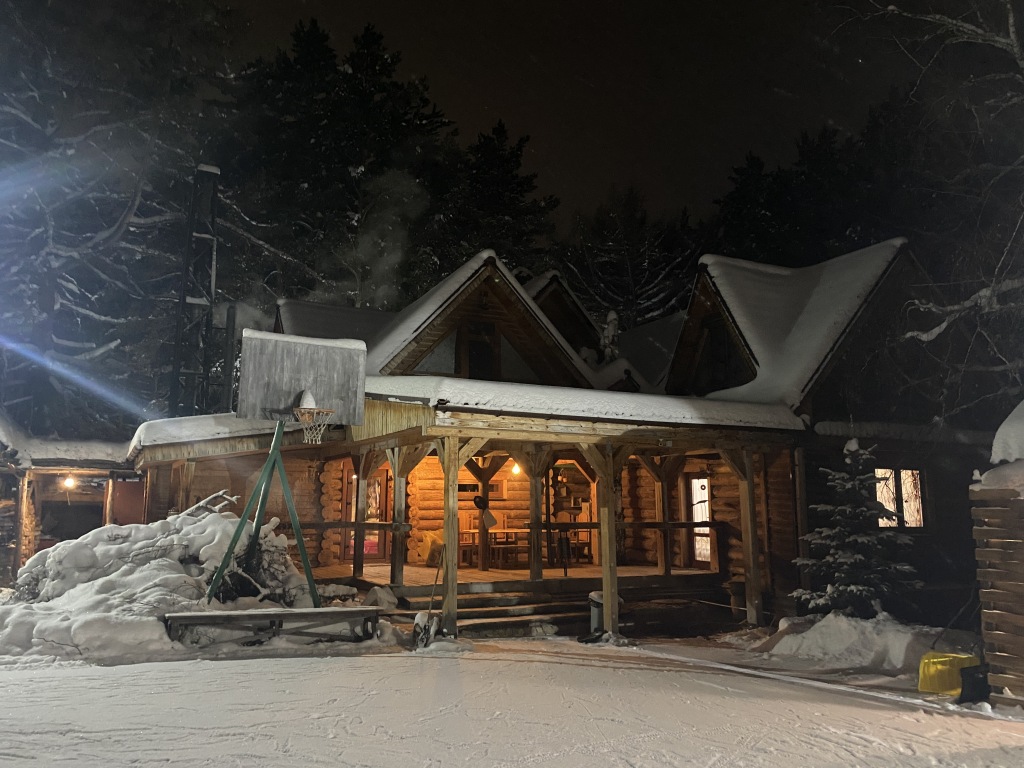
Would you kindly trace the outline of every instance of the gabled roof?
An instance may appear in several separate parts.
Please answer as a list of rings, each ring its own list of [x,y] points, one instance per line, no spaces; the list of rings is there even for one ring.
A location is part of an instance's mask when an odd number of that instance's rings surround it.
[[[533,278],[524,284],[525,291],[537,304],[579,352],[584,346],[599,354],[601,350],[601,330],[575,293],[569,286],[563,275],[558,270],[549,270]]]
[[[388,374],[401,373],[426,354],[441,338],[440,334],[428,334],[428,329],[441,326],[443,322],[459,310],[470,297],[485,287],[502,295],[514,297],[514,313],[536,334],[529,342],[537,350],[546,349],[560,357],[547,359],[550,367],[561,367],[576,385],[597,386],[591,370],[492,250],[485,250],[473,257],[397,315],[368,346],[366,374]]]
[[[394,312],[375,309],[348,307],[290,299],[279,299],[277,305],[274,332],[290,335],[328,339],[341,338],[358,339],[366,342],[374,338],[395,316]]]
[[[748,352],[757,373],[753,380],[743,385],[711,393],[707,397],[724,400],[766,403],[781,402],[796,408],[826,366],[893,262],[905,239],[895,238],[812,266],[801,268],[786,268],[709,254],[699,260]]]
[[[672,355],[676,347],[686,315],[686,311],[679,311],[657,320],[620,332],[618,339],[619,352],[635,365],[635,370],[640,373],[656,392],[664,392],[667,375]]]

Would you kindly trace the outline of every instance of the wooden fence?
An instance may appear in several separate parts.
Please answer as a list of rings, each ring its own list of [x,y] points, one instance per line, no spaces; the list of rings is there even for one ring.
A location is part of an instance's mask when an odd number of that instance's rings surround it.
[[[981,610],[981,626],[986,660],[990,666],[989,681],[993,688],[992,702],[1011,705],[1024,705],[1024,499],[1017,498],[1017,492],[1010,490],[972,491],[974,531]]]

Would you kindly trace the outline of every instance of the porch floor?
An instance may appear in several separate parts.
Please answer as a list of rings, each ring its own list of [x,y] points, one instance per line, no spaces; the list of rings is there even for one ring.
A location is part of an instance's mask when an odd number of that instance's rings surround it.
[[[472,583],[520,582],[529,579],[529,569],[492,569],[485,571],[475,568],[461,567],[457,570],[459,584]],[[544,580],[565,579],[602,579],[601,565],[575,564],[568,568],[568,577],[562,567],[542,569]],[[441,578],[436,567],[407,564],[404,568],[404,587],[419,587],[432,585],[437,577],[439,584]],[[352,578],[351,564],[336,565],[313,568],[314,579],[319,582],[331,582]],[[363,580],[374,584],[385,585],[390,584],[390,564],[366,563],[364,567]],[[662,575],[656,565],[629,566],[619,565],[616,570],[619,578],[654,576]],[[708,575],[709,570],[673,568],[671,576]]]

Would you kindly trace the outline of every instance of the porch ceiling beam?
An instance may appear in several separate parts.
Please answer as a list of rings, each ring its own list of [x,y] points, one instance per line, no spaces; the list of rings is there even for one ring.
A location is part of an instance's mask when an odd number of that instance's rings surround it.
[[[384,450],[396,447],[412,446],[424,444],[429,447],[428,453],[433,449],[432,438],[425,437],[422,427],[417,426],[402,430],[386,436],[352,442],[332,441],[321,444],[318,458],[325,460],[348,456],[354,453],[358,453],[361,449]]]
[[[471,423],[450,423],[423,427],[423,434],[428,437],[458,436],[463,438],[484,437],[497,441],[532,442],[541,441],[551,444],[589,444],[621,441],[637,448],[653,449],[666,454],[681,454],[691,451],[717,451],[721,449],[739,449],[749,445],[761,450],[796,444],[797,436],[777,433],[691,428],[667,430],[640,424],[605,424],[553,422],[546,420],[525,421],[506,417],[499,417],[493,420],[475,420]]]

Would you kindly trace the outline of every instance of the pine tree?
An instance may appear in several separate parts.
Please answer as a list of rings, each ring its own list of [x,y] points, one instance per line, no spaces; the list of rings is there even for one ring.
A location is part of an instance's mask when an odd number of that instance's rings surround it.
[[[565,270],[586,307],[597,317],[603,318],[614,310],[624,330],[656,320],[685,307],[700,251],[698,231],[691,227],[685,212],[675,221],[653,220],[649,217],[643,197],[637,189],[631,187],[622,192],[612,190],[607,202],[598,207],[592,217],[578,217],[569,242],[564,246],[560,268]]]
[[[876,615],[887,597],[919,585],[912,578],[914,570],[910,565],[897,561],[900,549],[910,543],[910,538],[894,528],[881,525],[883,521],[895,521],[896,515],[876,500],[875,489],[878,480],[872,468],[873,456],[870,449],[860,449],[857,439],[848,442],[844,450],[844,468],[836,470],[822,468],[835,495],[835,503],[812,506],[812,510],[828,520],[803,538],[810,546],[810,557],[795,560],[796,564],[804,568],[818,587],[810,590],[799,589],[792,593],[799,605],[811,612],[847,611],[861,618],[870,618]]]

